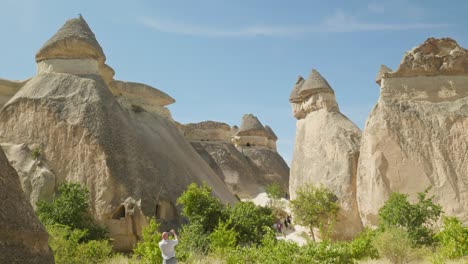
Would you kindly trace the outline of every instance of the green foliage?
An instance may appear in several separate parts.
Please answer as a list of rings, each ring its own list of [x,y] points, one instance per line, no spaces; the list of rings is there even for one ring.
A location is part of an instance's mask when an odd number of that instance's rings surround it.
[[[350,250],[352,255],[354,259],[359,260],[369,258],[373,259],[377,259],[379,256],[377,249],[373,246],[373,241],[378,231],[365,228],[356,238],[349,243]]]
[[[225,212],[227,216],[227,221],[228,227],[238,233],[238,243],[242,245],[252,244],[259,244],[263,236],[266,232],[264,227],[270,228],[274,223],[274,218],[271,209],[269,208],[258,206],[251,202],[239,202],[232,207],[228,207]]]
[[[341,263],[343,264],[354,263],[353,255],[348,244],[344,242],[340,242],[332,243],[328,241],[324,241],[319,243],[310,243],[306,245],[301,248],[302,251],[300,255],[300,260],[296,263],[321,263],[328,264]]]
[[[424,192],[418,194],[418,202],[415,204],[411,204],[408,200],[408,194],[392,193],[384,205],[379,211],[380,224],[383,229],[390,227],[396,227],[405,229],[413,241],[419,245],[431,245],[433,242],[433,233],[431,228],[433,225],[439,218],[442,212],[441,206],[437,205],[432,202],[433,197],[427,198],[427,194],[431,188],[427,188]]]
[[[216,198],[211,195],[212,191],[210,187],[205,184],[199,187],[194,182],[188,186],[186,191],[177,199],[177,204],[183,205],[182,215],[188,219],[191,224],[196,222],[202,225],[204,233],[211,232],[217,225],[221,217],[222,213],[222,203]]]
[[[454,259],[462,257],[468,255],[468,227],[463,226],[459,219],[455,217],[443,217],[443,226],[442,231],[436,234],[435,237],[438,243],[436,258],[441,260],[450,259]]]
[[[273,200],[278,200],[282,198],[283,192],[280,185],[276,182],[274,182],[266,186],[266,191],[268,198],[272,199]]]
[[[134,257],[140,257],[140,263],[144,264],[161,263],[162,259],[161,252],[159,246],[159,242],[161,239],[161,235],[158,231],[159,225],[154,219],[151,219],[148,226],[144,228],[142,232],[143,240],[142,242],[138,242],[134,250]]]
[[[383,232],[377,234],[374,240],[374,245],[377,249],[380,256],[386,257],[391,263],[397,264],[408,263],[412,261],[420,258],[426,253],[424,249],[416,247],[414,240],[410,237],[409,233],[402,229],[394,227],[390,227]]]
[[[101,240],[99,241],[93,240],[86,242],[81,242],[88,232],[85,230],[73,229],[67,226],[58,224],[46,225],[46,228],[49,234],[49,244],[54,253],[55,263],[60,264],[89,264],[100,263],[112,256],[112,248],[107,240]]]
[[[220,222],[218,226],[215,229],[209,236],[210,245],[210,249],[213,251],[221,251],[221,252],[226,248],[234,248],[237,244],[237,238],[238,234],[235,230],[228,228],[228,224],[224,222]]]
[[[36,160],[41,156],[42,152],[42,151],[41,147],[38,146],[31,150],[31,155],[34,160]]]
[[[106,229],[97,225],[92,218],[89,212],[89,190],[77,183],[65,183],[58,188],[58,197],[54,197],[53,201],[50,203],[43,201],[38,201],[36,212],[41,222],[46,225],[50,225],[59,224],[68,226],[72,229],[86,230],[86,234],[81,238],[84,240],[101,239],[106,238],[107,234]]]
[[[322,238],[327,239],[332,226],[336,219],[339,208],[336,195],[332,191],[327,188],[322,186],[306,185],[298,190],[296,193],[297,198],[290,202],[293,213],[295,217],[295,222],[302,225],[309,227],[313,235],[313,227],[317,227],[320,229]],[[315,241],[315,237],[313,236],[313,240]]]
[[[179,235],[179,243],[177,247],[177,256],[179,260],[184,261],[193,257],[200,254],[205,255],[208,253],[209,244],[209,240],[208,233],[204,232],[204,227],[198,222],[193,222],[183,226],[181,231]]]

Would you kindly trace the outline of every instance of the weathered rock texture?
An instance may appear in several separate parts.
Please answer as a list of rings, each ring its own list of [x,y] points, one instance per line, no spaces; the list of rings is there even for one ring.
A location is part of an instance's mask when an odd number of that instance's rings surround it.
[[[0,148],[0,204],[1,208],[0,213],[0,263],[30,264],[54,263],[53,255],[48,245],[48,235],[43,226],[37,218],[28,200],[24,197],[19,180],[19,178],[13,167],[9,163],[3,151]]]
[[[0,111],[0,142],[41,146],[43,157],[56,178],[56,185],[68,181],[84,183],[90,189],[92,213],[98,221],[109,226],[115,226],[114,212],[129,196],[136,201],[141,200],[141,210],[144,215],[160,217],[164,228],[179,223],[179,209],[175,205],[176,198],[183,192],[188,184],[195,182],[201,184],[205,182],[213,188],[214,195],[223,201],[232,203],[237,201],[226,186],[183,137],[174,123],[166,114],[144,108],[153,103],[157,108],[174,101],[165,94],[142,84],[124,83],[110,87],[113,72],[104,63],[105,58],[101,48],[84,20],[80,17],[66,22],[63,28],[46,43],[36,56],[39,73],[17,92]],[[146,223],[140,218],[123,218],[122,231],[110,227],[111,237],[115,236],[116,246],[125,244],[117,241],[126,231],[125,226],[141,226]],[[139,101],[142,105],[131,106]]]
[[[397,71],[386,73],[382,76],[380,98],[368,117],[364,131],[358,170],[357,189],[359,208],[363,223],[367,225],[376,225],[378,211],[391,192],[408,193],[414,200],[417,194],[429,186],[433,187],[432,192],[435,196],[435,202],[443,206],[445,213],[460,217],[464,223],[468,223],[468,59],[468,51],[460,47],[454,40],[430,38],[421,45],[406,53]]]
[[[29,80],[21,81],[15,81],[3,79],[0,78],[0,108],[13,97],[13,95]]]
[[[41,155],[41,148],[38,146],[33,146],[29,147],[25,144],[0,144],[8,159],[17,172],[18,173],[22,189],[27,200],[29,200],[35,210],[38,201],[43,200],[47,201],[51,199],[55,191],[56,185],[56,178],[54,173],[50,169],[47,163]]]
[[[285,193],[288,193],[289,172],[289,168],[286,163],[276,151],[276,142],[278,138],[270,127],[264,127],[256,117],[251,114],[244,116],[242,125],[240,129],[235,126],[231,127],[225,123],[208,121],[182,126],[183,133],[187,140],[189,140],[194,148],[226,184],[232,193],[236,194],[239,198],[254,198],[260,193],[265,191],[265,187],[269,184],[276,182],[281,185]]]
[[[323,185],[329,188],[337,195],[341,208],[335,228],[335,233],[331,235],[336,239],[350,239],[362,229],[362,225],[359,216],[356,200],[356,174],[361,136],[361,132],[357,126],[350,121],[347,117],[340,113],[335,99],[334,92],[326,80],[317,72],[317,71],[313,70],[305,82],[300,76],[292,91],[290,99],[294,115],[298,120],[296,124],[296,136],[290,174],[290,180],[289,184],[291,199],[296,198],[296,191],[307,184]]]

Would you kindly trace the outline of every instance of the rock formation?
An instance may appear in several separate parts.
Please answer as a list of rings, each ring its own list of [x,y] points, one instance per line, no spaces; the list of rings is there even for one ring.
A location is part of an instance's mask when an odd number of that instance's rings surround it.
[[[164,106],[175,101],[167,95],[147,85],[113,80],[113,70],[105,64],[105,56],[93,33],[83,18],[79,17],[68,21],[36,54],[37,74],[22,87],[0,110],[0,142],[19,145],[23,144],[40,146],[42,159],[54,173],[56,185],[68,181],[84,183],[90,189],[92,213],[100,223],[115,227],[115,220],[121,220],[121,215],[114,212],[130,197],[136,201],[141,200],[141,210],[145,216],[166,216],[161,218],[163,229],[179,223],[179,209],[175,205],[176,199],[191,182],[206,183],[212,187],[215,195],[225,202],[233,203],[237,200],[229,191],[226,186],[183,137],[170,117],[170,113]],[[132,223],[125,215],[121,231],[110,227],[110,236],[115,238],[115,245],[125,245],[117,241],[121,235],[128,232],[128,225],[141,227],[145,222],[132,217]]]
[[[341,207],[335,229],[335,233],[331,236],[336,239],[350,239],[362,229],[356,202],[356,174],[361,136],[361,132],[357,126],[350,121],[347,117],[340,113],[333,90],[328,83],[315,69],[305,81],[300,75],[293,88],[290,98],[294,116],[298,119],[296,125],[296,136],[290,174],[290,180],[289,184],[291,199],[296,198],[296,191],[305,184],[323,185],[331,189],[338,197]]]
[[[453,40],[448,38],[440,39],[430,38],[421,45],[406,53],[396,71],[384,73],[381,79],[381,90],[379,100],[368,117],[364,131],[358,170],[357,189],[359,209],[363,223],[367,225],[376,225],[378,220],[378,211],[391,192],[407,193],[414,200],[417,193],[432,185],[431,194],[435,195],[435,202],[441,205],[446,214],[460,217],[464,223],[468,223],[468,67],[468,51],[462,48]]]
[[[0,150],[0,204],[1,208],[0,213],[0,263],[44,264],[49,263],[54,263],[53,255],[48,245],[48,235],[43,226],[37,218],[28,200],[24,197],[19,180],[18,176],[13,167],[11,167],[4,153]]]
[[[194,148],[226,184],[232,193],[236,194],[240,198],[254,198],[260,193],[265,191],[265,186],[271,183],[276,182],[280,184],[285,192],[288,193],[289,169],[286,163],[277,152],[276,147],[276,136],[270,127],[264,127],[256,117],[251,114],[244,116],[240,129],[236,126],[231,127],[224,123],[208,121],[182,126],[183,133],[187,140],[189,140]]]
[[[0,79],[0,108],[13,97],[13,95],[29,80],[21,81],[15,81],[3,79]]]

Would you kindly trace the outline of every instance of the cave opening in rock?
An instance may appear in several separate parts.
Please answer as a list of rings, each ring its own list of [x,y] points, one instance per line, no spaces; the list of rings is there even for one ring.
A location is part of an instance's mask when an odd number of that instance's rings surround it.
[[[125,207],[124,205],[120,205],[118,209],[115,211],[114,212],[112,216],[112,219],[118,219],[123,218],[125,217],[125,213],[126,213]]]

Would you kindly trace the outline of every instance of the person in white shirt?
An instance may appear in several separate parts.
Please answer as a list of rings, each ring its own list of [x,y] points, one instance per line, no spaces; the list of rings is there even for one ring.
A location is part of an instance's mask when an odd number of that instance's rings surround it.
[[[173,229],[169,232],[163,232],[162,236],[162,240],[159,242],[159,246],[161,250],[163,260],[163,264],[176,264],[177,260],[175,256],[175,248],[174,248],[178,243],[178,239],[177,235]],[[168,237],[170,232],[174,236],[174,240],[169,240]]]

